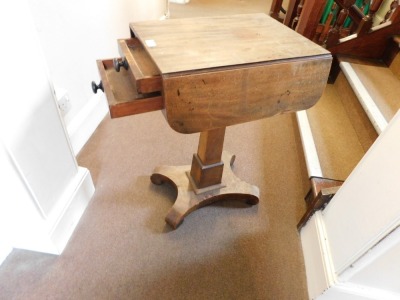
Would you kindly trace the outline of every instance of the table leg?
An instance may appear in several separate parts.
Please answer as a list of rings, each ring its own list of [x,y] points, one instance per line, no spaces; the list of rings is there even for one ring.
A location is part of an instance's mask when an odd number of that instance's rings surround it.
[[[231,168],[236,157],[223,151],[223,145],[225,132],[225,128],[220,128],[201,133],[199,143],[197,154],[194,154],[191,166],[163,166],[157,167],[151,177],[151,181],[155,184],[159,185],[167,182],[176,188],[177,192],[177,197],[174,204],[167,215],[165,221],[175,229],[182,223],[184,218],[193,211],[197,209],[217,201],[224,200],[240,200],[252,205],[259,203],[259,191],[257,187],[249,184],[241,180],[235,176]]]
[[[197,154],[193,155],[190,175],[193,181],[194,188],[199,189],[206,188],[212,186],[218,185],[221,183],[224,164],[222,160],[222,155],[225,132],[225,127],[216,129],[200,133],[199,144]]]

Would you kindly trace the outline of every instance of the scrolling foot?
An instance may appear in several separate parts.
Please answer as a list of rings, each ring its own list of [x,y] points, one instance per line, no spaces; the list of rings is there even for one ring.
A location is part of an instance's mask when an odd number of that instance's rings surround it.
[[[152,184],[160,185],[164,183],[168,183],[175,187],[177,191],[177,197],[174,204],[168,213],[165,219],[170,226],[175,229],[181,224],[186,216],[195,210],[218,201],[225,200],[238,200],[243,201],[251,205],[256,205],[259,201],[259,191],[258,187],[249,184],[241,180],[235,176],[231,168],[234,160],[233,156],[224,151],[222,157],[224,164],[223,176],[221,184],[201,189],[194,187],[190,178],[190,165],[184,166],[162,166],[155,168],[154,172],[151,177]]]

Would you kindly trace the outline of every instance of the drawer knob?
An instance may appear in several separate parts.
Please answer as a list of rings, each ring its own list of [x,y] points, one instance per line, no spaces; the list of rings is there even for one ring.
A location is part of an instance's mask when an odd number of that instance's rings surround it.
[[[93,92],[96,94],[97,94],[98,89],[102,90],[104,93],[104,90],[103,85],[101,80],[100,83],[97,85],[93,80],[91,84]]]
[[[129,66],[127,61],[125,57],[120,60],[118,58],[114,58],[113,60],[114,70],[115,68],[116,72],[119,72],[121,67],[123,67],[127,71]]]

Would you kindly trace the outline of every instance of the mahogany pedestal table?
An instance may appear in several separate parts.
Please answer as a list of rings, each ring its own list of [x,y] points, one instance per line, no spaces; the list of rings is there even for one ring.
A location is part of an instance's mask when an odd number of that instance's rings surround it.
[[[151,179],[154,184],[170,183],[177,188],[177,198],[165,221],[174,228],[178,227],[186,215],[196,209],[222,199],[243,200],[250,204],[257,204],[259,200],[259,189],[241,180],[232,173],[233,156],[223,151],[225,128],[231,125],[247,122],[283,113],[307,109],[315,104],[320,97],[326,84],[332,58],[329,52],[264,14],[245,14],[230,16],[179,19],[130,23],[132,38],[118,41],[122,59],[97,61],[102,80],[99,85],[92,84],[93,90],[101,89],[105,91],[109,104],[111,117],[118,117],[155,110],[162,109],[170,127],[181,134],[200,133],[198,151],[193,157],[191,166],[160,166],[155,169]]]

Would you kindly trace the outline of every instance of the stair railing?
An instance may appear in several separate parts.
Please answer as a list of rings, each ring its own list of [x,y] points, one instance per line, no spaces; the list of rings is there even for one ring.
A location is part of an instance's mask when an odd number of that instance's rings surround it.
[[[335,22],[331,29],[329,31],[326,39],[324,42],[328,48],[338,43],[340,38],[350,35],[352,32],[351,27],[355,28],[355,33],[360,36],[368,33],[372,26],[373,16],[380,6],[383,0],[375,0],[371,6],[367,15],[364,15],[364,13],[356,4],[356,0],[335,0],[335,2],[339,7],[339,12]],[[346,24],[345,20],[349,20],[354,24],[349,28]]]
[[[271,4],[271,6],[269,15],[274,18],[281,21],[280,15],[281,7],[282,9],[283,0],[273,0]]]
[[[328,49],[335,46],[340,43],[342,38],[351,35],[356,35],[356,37],[361,37],[370,33],[373,24],[374,14],[378,11],[382,4],[383,0],[373,0],[371,4],[368,0],[290,0],[283,23],[303,35],[319,44],[326,46]],[[392,22],[387,25],[399,22],[399,9],[397,9],[400,0],[395,0],[390,4],[390,9],[382,22]],[[283,19],[279,14],[279,5],[282,5],[282,0],[274,0],[273,4],[275,7],[271,11],[271,16],[274,16],[272,11],[278,11],[276,18]]]

